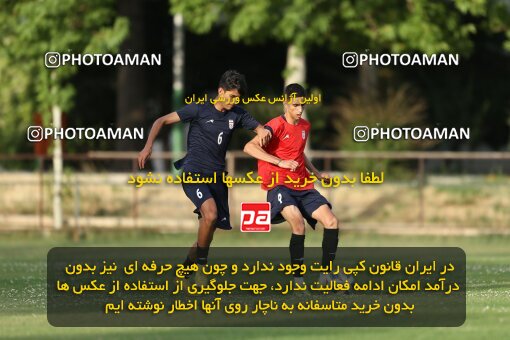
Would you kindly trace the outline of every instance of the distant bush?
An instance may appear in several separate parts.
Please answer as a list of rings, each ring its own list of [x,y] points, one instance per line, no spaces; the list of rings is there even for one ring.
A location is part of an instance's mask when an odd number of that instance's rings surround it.
[[[338,134],[334,142],[339,150],[346,151],[409,151],[422,149],[433,144],[427,141],[419,141],[402,139],[398,140],[369,140],[365,142],[358,142],[353,139],[353,131],[356,126],[380,127],[384,128],[407,127],[424,127],[424,118],[427,105],[425,101],[408,86],[404,85],[395,89],[391,88],[385,93],[374,96],[368,96],[358,92],[354,92],[347,98],[339,99],[333,104],[331,122]],[[349,171],[385,171],[392,167],[392,171],[400,172],[405,169],[400,162],[389,160],[357,159],[351,159],[342,164]]]

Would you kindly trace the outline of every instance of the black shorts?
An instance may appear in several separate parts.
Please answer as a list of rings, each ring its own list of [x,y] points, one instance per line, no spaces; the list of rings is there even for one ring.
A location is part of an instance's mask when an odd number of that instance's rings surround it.
[[[216,178],[220,180],[215,183],[199,183],[195,184],[191,183],[182,183],[183,190],[188,198],[192,201],[196,208],[193,212],[197,214],[199,219],[201,218],[200,208],[205,201],[210,198],[214,199],[217,209],[218,215],[215,227],[227,230],[231,230],[229,209],[228,200],[228,188],[222,180],[222,172],[218,172]],[[206,177],[212,175],[201,175],[201,177]]]
[[[331,210],[331,205],[316,189],[306,190],[293,190],[284,186],[277,186],[267,192],[267,201],[271,203],[271,222],[274,224],[278,224],[284,222],[285,220],[281,214],[281,211],[287,206],[293,205],[297,207],[303,216],[314,230],[317,221],[310,215],[322,205],[327,204]]]

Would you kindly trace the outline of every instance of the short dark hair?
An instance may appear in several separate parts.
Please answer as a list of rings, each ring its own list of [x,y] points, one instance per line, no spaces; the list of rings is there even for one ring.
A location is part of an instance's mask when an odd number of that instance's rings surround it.
[[[221,77],[219,83],[219,87],[224,89],[225,91],[234,90],[234,89],[238,90],[240,95],[242,96],[247,93],[247,86],[246,81],[244,75],[243,75],[235,70],[227,70]]]
[[[292,83],[292,84],[287,85],[284,90],[284,94],[286,98],[290,97],[293,93],[295,93],[295,97],[306,97],[306,91],[302,85],[296,83]]]

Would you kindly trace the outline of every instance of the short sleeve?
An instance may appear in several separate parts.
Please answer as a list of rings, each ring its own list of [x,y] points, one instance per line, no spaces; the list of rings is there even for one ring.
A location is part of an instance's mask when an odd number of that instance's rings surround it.
[[[195,103],[192,103],[181,108],[176,111],[179,117],[182,122],[189,122],[194,119],[198,117],[199,106]]]
[[[260,124],[251,114],[246,111],[245,110],[242,114],[240,121],[241,126],[245,129],[252,130],[253,130],[259,126]]]
[[[279,117],[275,117],[277,118],[274,118],[264,125],[264,129],[265,128],[272,132],[271,133],[273,137],[278,137],[281,131],[281,123]]]

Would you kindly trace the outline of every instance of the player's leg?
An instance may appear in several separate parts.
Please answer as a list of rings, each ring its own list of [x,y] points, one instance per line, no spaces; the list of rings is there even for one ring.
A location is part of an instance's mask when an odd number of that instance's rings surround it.
[[[303,264],[304,252],[305,229],[303,217],[297,206],[297,202],[294,197],[292,190],[283,186],[278,186],[268,191],[267,196],[267,201],[271,203],[271,223],[276,224],[281,223],[286,220],[291,225],[291,237],[289,245],[289,249],[291,261],[292,264]],[[293,273],[294,275],[294,281],[298,283],[304,283],[301,271],[297,271]]]
[[[197,240],[190,248],[184,264],[188,266],[194,263],[204,264],[207,263],[208,251],[214,235],[215,227],[214,228],[217,218],[217,209],[213,198],[209,198],[204,202],[200,208],[199,227],[197,236]],[[201,263],[205,260],[205,263]]]
[[[222,182],[216,183],[208,184],[210,190],[216,204],[216,221],[215,226],[217,229],[228,230],[232,229],[230,222],[229,202],[228,195],[228,188],[226,184]],[[221,174],[217,175],[221,177]]]
[[[302,209],[303,215],[314,229],[316,224],[319,221],[324,227],[322,246],[322,258],[321,265],[324,267],[328,267],[335,259],[338,245],[339,225],[339,221],[338,220],[331,210],[331,205],[317,190],[314,189],[301,192],[296,198],[299,202],[298,206]],[[321,273],[319,280],[322,284],[326,284],[334,280],[340,284],[342,280],[335,275],[329,273]]]
[[[199,221],[199,228],[197,238],[197,263],[203,265],[207,264],[209,249],[210,245],[212,241],[215,229],[215,225],[218,217],[217,207],[215,202],[213,198],[209,198],[204,202],[200,208],[201,217]]]
[[[199,228],[197,236],[197,240],[190,249],[184,264],[189,266],[194,263],[205,265],[207,263],[209,248],[212,242],[214,233],[217,228],[231,230],[229,209],[228,204],[228,187],[222,182],[216,183],[192,185],[183,186],[185,193],[193,202],[197,208],[195,211],[199,216]]]
[[[300,236],[305,236],[305,228],[304,219],[299,209],[294,205],[289,205],[284,208],[281,212],[282,215],[291,227],[292,234]]]
[[[196,245],[196,263],[200,266],[195,276],[195,283],[201,286],[206,286],[209,282],[208,276],[204,274],[202,266],[207,266],[209,250],[213,237],[214,232],[216,228],[215,226],[218,216],[216,203],[214,198],[209,198],[204,202],[200,208],[201,217],[199,220],[199,227]]]
[[[300,211],[296,205],[289,205],[284,208],[281,212],[281,214],[290,225],[292,233],[289,245],[289,249],[291,261],[291,264],[296,265],[294,264],[301,265],[304,263],[304,252],[305,232],[305,228],[304,219]],[[303,274],[299,269],[293,273],[294,279],[296,283],[301,284],[304,282],[303,278]]]
[[[327,199],[316,190],[312,189],[296,193],[295,197],[298,202],[298,206],[302,211],[303,215],[314,229],[318,220],[324,227],[322,246],[322,267],[328,266],[335,259],[336,251],[338,246],[339,224],[338,220],[331,210],[331,206]]]
[[[184,184],[184,182],[182,187],[187,197],[192,201],[196,208],[194,211],[198,216],[199,226],[197,237],[197,241],[192,245],[184,262],[184,265],[189,266],[197,262],[197,257],[207,258],[207,255],[204,256],[204,252],[207,253],[210,244],[212,240],[212,234],[215,230],[211,230],[210,225],[214,225],[216,218],[217,218],[216,207],[213,197],[207,184]],[[200,249],[200,257],[199,254],[199,248],[205,248],[207,249]]]
[[[332,211],[329,204],[323,204],[316,209],[316,210],[312,212],[311,216],[318,221],[324,226],[324,231],[322,245],[322,266],[327,267],[335,260],[337,248],[338,248],[339,222],[337,218]],[[352,277],[346,276],[342,270],[338,274],[328,273],[321,273],[319,280],[320,284],[327,284],[333,280],[339,283],[344,284],[348,282],[351,286],[354,281]],[[350,293],[350,289],[346,289],[346,293]]]
[[[314,211],[310,215],[324,226],[322,245],[322,267],[329,266],[335,259],[336,253],[338,245],[339,227],[339,221],[333,213],[328,205],[329,204],[323,204]]]

